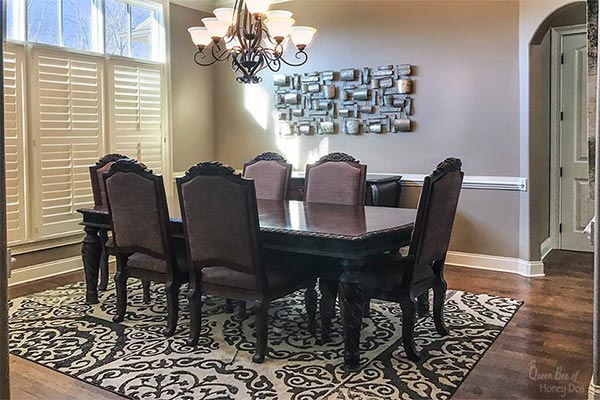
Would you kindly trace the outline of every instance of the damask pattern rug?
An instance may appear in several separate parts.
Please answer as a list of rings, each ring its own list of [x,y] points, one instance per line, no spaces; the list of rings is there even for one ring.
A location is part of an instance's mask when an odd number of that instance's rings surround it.
[[[166,323],[166,303],[162,285],[152,285],[152,303],[143,305],[141,284],[131,279],[128,312],[124,323],[112,323],[116,298],[112,287],[101,295],[100,304],[92,306],[84,304],[85,285],[79,283],[12,300],[10,304],[10,353],[132,399],[332,399],[414,399],[419,398],[446,399],[450,397],[498,336],[523,302],[512,299],[449,290],[445,307],[445,319],[451,333],[442,339],[436,332],[432,317],[419,318],[416,328],[416,345],[422,352],[422,361],[414,363],[406,359],[401,340],[401,312],[399,306],[389,303],[372,301],[370,318],[365,318],[361,342],[363,368],[360,372],[348,373],[343,372],[343,344],[340,320],[334,320],[331,342],[322,345],[308,332],[304,309],[303,293],[299,292],[271,304],[269,324],[269,350],[264,364],[254,364],[251,360],[255,345],[254,319],[250,308],[248,317],[242,320],[237,313],[225,314],[223,300],[215,297],[204,298],[202,334],[198,347],[192,348],[185,344],[189,323],[189,314],[183,288],[181,298],[181,314],[177,334],[171,338],[164,338],[162,331]]]

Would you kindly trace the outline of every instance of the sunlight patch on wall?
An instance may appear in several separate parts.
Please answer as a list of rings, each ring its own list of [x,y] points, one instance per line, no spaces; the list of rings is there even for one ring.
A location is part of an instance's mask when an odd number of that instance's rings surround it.
[[[307,158],[306,163],[312,164],[318,160],[323,156],[329,153],[329,138],[323,138],[319,143],[317,147],[313,150],[309,150],[307,154]]]
[[[270,104],[268,95],[264,88],[258,85],[244,85],[245,109],[253,116],[255,120],[263,129],[267,129]]]

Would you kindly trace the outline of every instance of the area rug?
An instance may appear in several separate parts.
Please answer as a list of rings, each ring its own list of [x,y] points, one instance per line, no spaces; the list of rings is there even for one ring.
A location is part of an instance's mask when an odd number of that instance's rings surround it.
[[[364,319],[361,341],[361,372],[347,373],[343,370],[343,344],[340,320],[334,320],[331,342],[322,345],[308,332],[304,309],[303,293],[299,292],[272,303],[269,315],[269,350],[264,364],[256,364],[251,361],[255,346],[254,327],[255,319],[251,309],[245,319],[224,312],[224,300],[214,297],[204,298],[202,332],[198,346],[194,348],[185,345],[189,324],[188,304],[182,289],[179,328],[174,338],[164,338],[162,331],[166,323],[166,302],[162,285],[152,285],[152,303],[143,305],[141,283],[130,279],[129,307],[124,323],[112,323],[116,300],[113,287],[101,294],[100,305],[84,305],[85,285],[79,283],[12,300],[10,304],[10,353],[94,385],[133,399],[349,399],[446,399],[450,397],[498,336],[523,302],[517,300],[481,294],[449,291],[445,308],[445,319],[451,335],[441,338],[436,332],[432,317],[419,318],[416,328],[416,345],[422,352],[422,360],[417,364],[406,359],[401,340],[401,312],[399,306],[389,303],[372,301],[370,317]]]

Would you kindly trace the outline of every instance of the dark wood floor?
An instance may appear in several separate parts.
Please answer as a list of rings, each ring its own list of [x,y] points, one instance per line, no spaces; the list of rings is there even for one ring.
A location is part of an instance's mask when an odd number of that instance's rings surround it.
[[[573,252],[552,252],[545,261],[546,277],[530,279],[510,274],[454,267],[447,267],[446,274],[450,288],[479,293],[492,294],[522,299],[525,303],[455,394],[454,399],[587,399],[587,389],[591,377],[592,355],[592,295],[593,255]],[[119,397],[111,393],[11,355],[11,386],[13,399],[72,399],[76,398],[113,399]],[[62,277],[9,289],[9,296],[14,297],[48,289],[61,284],[82,279],[82,274],[72,274],[66,278]]]

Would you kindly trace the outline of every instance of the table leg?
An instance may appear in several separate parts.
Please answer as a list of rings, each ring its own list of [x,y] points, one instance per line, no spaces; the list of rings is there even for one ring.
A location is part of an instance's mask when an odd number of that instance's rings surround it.
[[[331,320],[334,318],[335,314],[336,299],[338,290],[338,284],[335,279],[334,281],[323,277],[319,279],[319,287],[321,294],[320,306],[321,322],[321,343],[329,342],[331,329]]]
[[[85,226],[84,229],[86,235],[85,236],[82,243],[82,256],[85,274],[86,290],[86,304],[95,304],[99,303],[98,296],[98,279],[102,250],[102,246],[98,228],[90,226]]]
[[[101,291],[105,291],[107,290],[109,275],[109,258],[106,246],[108,239],[108,233],[106,229],[99,229],[99,236],[101,241],[102,249],[100,261],[100,282],[97,288]]]
[[[359,349],[360,337],[365,298],[365,294],[363,286],[363,277],[361,272],[356,268],[347,268],[340,277],[339,282],[339,295],[341,306],[341,316],[343,325],[344,347],[344,368],[349,371],[354,371],[360,369],[360,353]]]
[[[429,315],[429,291],[428,289],[425,293],[417,297],[417,315],[421,317],[425,317]]]

